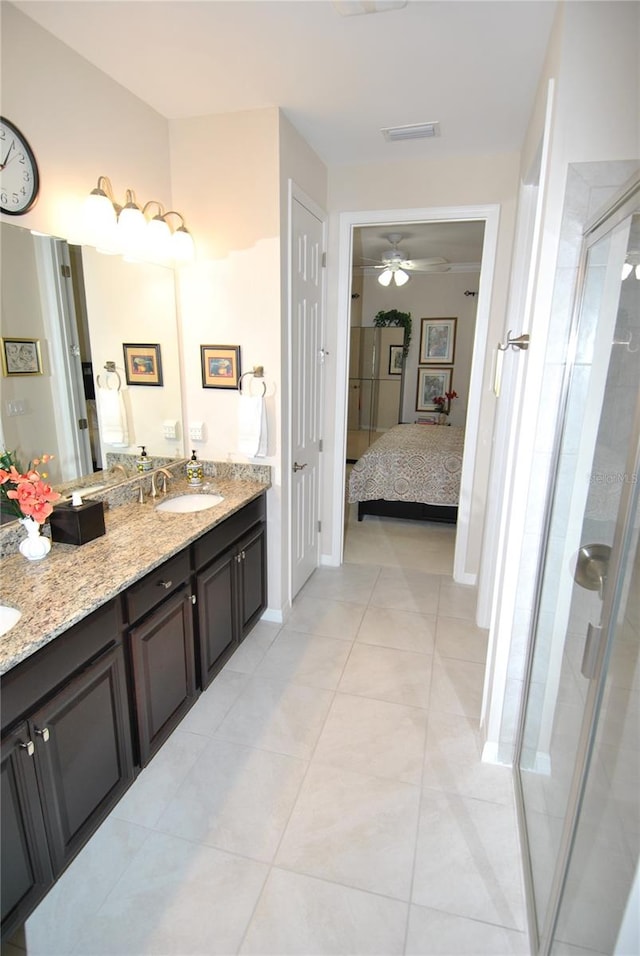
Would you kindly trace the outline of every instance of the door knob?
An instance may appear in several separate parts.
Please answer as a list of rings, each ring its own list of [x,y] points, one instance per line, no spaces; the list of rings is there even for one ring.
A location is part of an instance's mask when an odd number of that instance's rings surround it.
[[[307,463],[299,464],[296,462],[294,462],[293,469],[294,473],[299,471],[305,468]]]

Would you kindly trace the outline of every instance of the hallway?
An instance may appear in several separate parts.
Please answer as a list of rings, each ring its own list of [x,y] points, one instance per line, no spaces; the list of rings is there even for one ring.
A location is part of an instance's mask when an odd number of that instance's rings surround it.
[[[28,954],[247,954],[413,954],[494,956],[528,952],[510,769],[481,764],[478,726],[487,635],[472,624],[474,590],[453,584],[449,572],[455,528],[370,519],[350,525],[346,550],[360,562],[316,570],[298,597],[286,627],[260,622],[26,924]],[[2,956],[18,956],[18,939]]]

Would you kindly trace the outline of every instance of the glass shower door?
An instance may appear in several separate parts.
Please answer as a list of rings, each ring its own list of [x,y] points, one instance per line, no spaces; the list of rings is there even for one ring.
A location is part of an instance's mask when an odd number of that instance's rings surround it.
[[[640,248],[640,217],[635,214],[599,236],[588,251],[579,312],[572,340],[562,434],[559,442],[553,498],[549,510],[545,557],[540,576],[533,648],[527,672],[527,693],[520,730],[517,779],[528,869],[530,927],[540,953],[567,952],[567,944],[592,952],[611,953],[635,868],[639,828],[637,803],[638,691],[637,563],[638,459],[640,452],[640,282],[633,275],[621,282],[622,266],[631,249]]]

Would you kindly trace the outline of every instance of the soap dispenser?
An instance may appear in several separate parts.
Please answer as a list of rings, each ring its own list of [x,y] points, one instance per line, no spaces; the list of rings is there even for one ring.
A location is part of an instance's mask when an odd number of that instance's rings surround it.
[[[137,471],[142,473],[152,471],[152,463],[148,456],[144,446],[138,446],[142,449],[140,455],[137,459],[136,462]]]
[[[192,455],[187,464],[187,478],[190,485],[195,486],[201,485],[203,478],[203,465],[198,461],[196,451],[192,449]]]

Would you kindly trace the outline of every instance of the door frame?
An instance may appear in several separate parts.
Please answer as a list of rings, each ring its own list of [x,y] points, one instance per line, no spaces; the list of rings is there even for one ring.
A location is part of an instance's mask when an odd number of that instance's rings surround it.
[[[485,224],[469,392],[454,561],[454,579],[459,583],[474,585],[477,577],[465,570],[468,549],[475,460],[477,450],[485,364],[487,355],[490,308],[497,251],[500,204],[473,205],[347,212],[340,214],[339,242],[335,423],[336,427],[336,451],[333,476],[333,516],[332,539],[337,545],[338,551],[336,564],[342,564],[344,554],[345,468],[347,425],[349,350],[353,243],[353,228],[375,225],[407,225],[432,222],[482,220]]]

